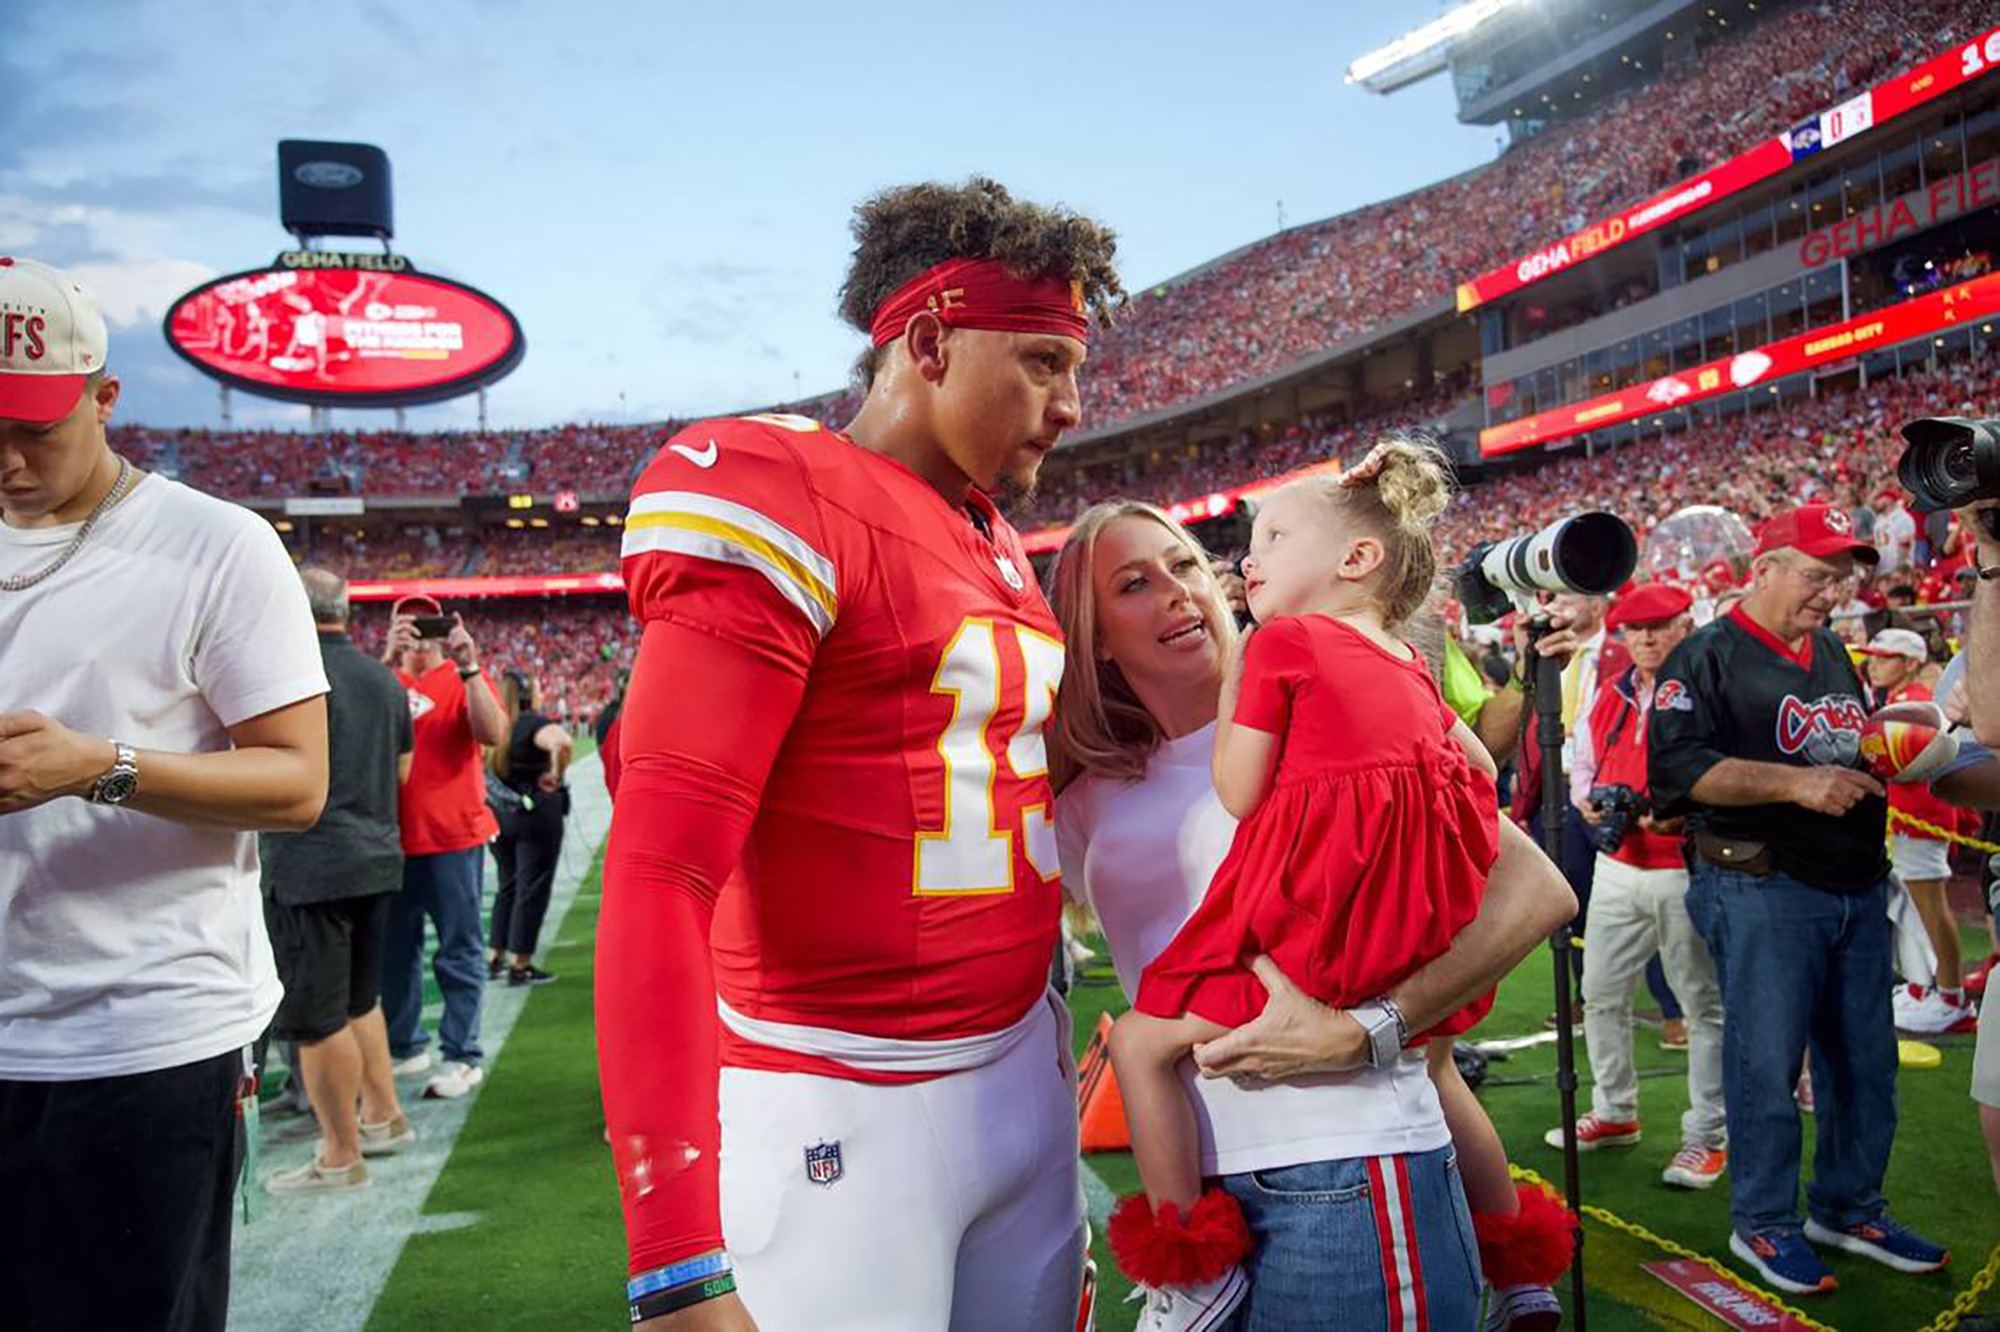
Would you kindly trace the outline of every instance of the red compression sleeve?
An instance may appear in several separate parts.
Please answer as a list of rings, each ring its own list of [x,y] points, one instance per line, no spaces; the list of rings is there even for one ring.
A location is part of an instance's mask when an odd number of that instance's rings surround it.
[[[621,779],[606,860],[595,977],[600,1079],[628,1236],[630,1270],[636,1273],[721,1246],[718,1188],[717,1026],[709,931],[716,895],[740,860],[767,775],[805,690],[802,666],[669,619],[648,623],[620,721]]]

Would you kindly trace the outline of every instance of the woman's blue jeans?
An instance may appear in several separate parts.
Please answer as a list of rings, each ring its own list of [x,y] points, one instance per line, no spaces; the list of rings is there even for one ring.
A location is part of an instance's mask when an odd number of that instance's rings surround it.
[[[1230,1332],[1320,1332],[1331,1326],[1346,1332],[1374,1332],[1391,1327],[1391,1300],[1408,1312],[1399,1325],[1415,1327],[1414,1306],[1421,1300],[1435,1332],[1472,1332],[1479,1320],[1481,1280],[1478,1252],[1453,1150],[1449,1146],[1424,1153],[1318,1162],[1222,1177],[1221,1184],[1241,1205],[1258,1247],[1245,1264],[1251,1293],[1227,1326]]]

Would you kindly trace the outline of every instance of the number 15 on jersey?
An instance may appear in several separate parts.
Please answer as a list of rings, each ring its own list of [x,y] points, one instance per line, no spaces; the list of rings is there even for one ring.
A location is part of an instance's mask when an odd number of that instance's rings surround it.
[[[988,618],[965,619],[943,653],[930,692],[952,697],[953,715],[935,744],[944,766],[943,827],[916,833],[912,887],[915,895],[1004,894],[1015,890],[1014,837],[1021,837],[1023,855],[1042,880],[1055,878],[1059,870],[1048,801],[1047,766],[1043,727],[1051,714],[1064,667],[1064,649],[1058,641],[1018,625],[997,625]],[[1003,704],[1001,634],[1014,638],[1023,668],[1018,681],[1023,692],[1011,710],[1020,718],[1009,733],[988,733]]]

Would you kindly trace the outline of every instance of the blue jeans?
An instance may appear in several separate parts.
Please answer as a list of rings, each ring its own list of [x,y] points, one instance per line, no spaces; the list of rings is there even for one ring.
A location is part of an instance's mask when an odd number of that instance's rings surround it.
[[[1481,1279],[1477,1245],[1451,1147],[1426,1152],[1317,1162],[1222,1177],[1221,1183],[1241,1206],[1258,1247],[1244,1265],[1251,1284],[1249,1295],[1225,1327],[1231,1332],[1321,1332],[1336,1320],[1342,1332],[1373,1332],[1390,1327],[1390,1300],[1422,1301],[1435,1332],[1470,1332],[1478,1325]],[[1406,1186],[1413,1234],[1403,1228],[1399,1194]],[[1390,1225],[1386,1243],[1378,1226],[1378,1207]]]
[[[1885,904],[1886,882],[1855,896],[1836,895],[1782,874],[1758,877],[1696,861],[1687,902],[1689,916],[1714,957],[1724,1007],[1723,1082],[1729,1135],[1732,1219],[1739,1234],[1799,1229],[1800,1119],[1792,1094],[1809,1048],[1816,1108],[1816,1155],[1806,1203],[1814,1220],[1840,1230],[1873,1219],[1885,1209],[1881,1189],[1897,1127],[1897,1047],[1890,1004],[1892,944]]]
[[[421,1028],[422,996],[421,968],[426,915],[435,923],[439,944],[433,966],[445,1006],[438,1033],[444,1059],[476,1064],[480,1061],[479,1024],[487,977],[481,921],[483,845],[460,851],[405,857],[402,891],[391,900],[385,934],[382,999],[391,1055],[400,1060],[423,1051],[430,1038]]]

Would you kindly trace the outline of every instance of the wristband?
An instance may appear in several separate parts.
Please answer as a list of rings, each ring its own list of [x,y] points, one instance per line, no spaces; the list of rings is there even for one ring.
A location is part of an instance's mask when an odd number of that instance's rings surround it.
[[[679,1311],[735,1291],[736,1285],[733,1273],[726,1272],[689,1285],[647,1295],[629,1302],[630,1319],[633,1324]]]
[[[482,674],[482,668],[476,667],[469,671],[461,670],[458,673],[461,680],[468,681]]]
[[[691,1283],[733,1271],[733,1263],[728,1253],[710,1253],[639,1273],[628,1280],[628,1301],[635,1301],[647,1295],[684,1286]]]

